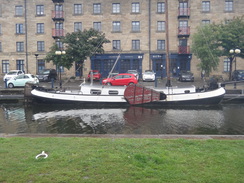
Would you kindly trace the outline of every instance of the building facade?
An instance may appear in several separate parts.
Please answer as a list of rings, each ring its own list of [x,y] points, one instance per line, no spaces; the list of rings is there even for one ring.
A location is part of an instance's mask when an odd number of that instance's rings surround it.
[[[122,73],[130,69],[137,69],[141,74],[144,70],[151,69],[156,72],[157,77],[166,77],[166,50],[167,26],[169,43],[168,46],[170,62],[170,71],[175,78],[181,70],[191,70],[195,75],[200,77],[200,71],[197,66],[200,62],[191,52],[191,35],[195,33],[197,27],[203,24],[224,22],[244,14],[244,0],[238,0],[135,0],[44,0],[0,0],[0,68],[2,76],[10,70],[19,69],[29,73],[36,74],[45,68],[54,68],[57,66],[44,62],[44,58],[55,41],[62,49],[62,44],[59,39],[66,34],[80,30],[93,28],[102,31],[111,42],[104,45],[105,53],[98,55],[95,54],[83,63],[75,63],[73,68],[69,70],[61,68],[62,73],[62,77],[81,76],[85,77],[90,69],[97,69],[101,71],[103,78],[107,76],[116,61],[118,61],[115,67],[114,71]],[[229,59],[222,57],[220,60],[219,70],[212,74],[228,77]],[[238,69],[244,68],[244,63],[240,61],[236,63]]]

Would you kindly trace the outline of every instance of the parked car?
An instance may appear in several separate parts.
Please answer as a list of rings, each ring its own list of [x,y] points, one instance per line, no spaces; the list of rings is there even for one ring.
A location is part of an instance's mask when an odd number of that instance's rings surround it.
[[[138,81],[139,79],[139,74],[137,70],[128,70],[127,73],[132,74],[134,74]]]
[[[93,74],[92,78],[93,76],[93,80],[95,80],[99,81],[101,78],[101,72],[100,74],[99,70],[91,70],[88,75],[88,79],[90,82],[91,76],[91,74]]]
[[[24,87],[27,82],[30,82],[34,84],[38,84],[39,82],[38,78],[35,76],[31,74],[21,74],[23,75],[18,75],[18,76],[7,81],[7,85],[9,88],[20,87]]]
[[[52,79],[56,80],[57,78],[57,73],[55,69],[45,69],[41,71],[37,76],[40,82],[41,81],[51,81],[51,79]]]
[[[3,81],[8,80],[9,80],[16,77],[17,76],[21,74],[24,74],[24,71],[20,70],[11,70],[6,74],[5,75],[3,78]]]
[[[124,73],[120,74],[119,74],[113,77],[104,79],[102,82],[103,85],[114,85],[119,86],[120,84],[120,86],[133,84],[137,84],[138,82],[138,81],[134,74]]]
[[[192,72],[188,71],[182,71],[179,73],[179,77],[178,80],[181,81],[189,81],[194,82],[194,76]]]
[[[232,80],[237,81],[244,80],[244,70],[235,70],[234,72],[233,70],[232,76]]]
[[[155,72],[151,70],[145,70],[144,74],[143,72],[142,75],[142,80],[145,81],[155,81]]]

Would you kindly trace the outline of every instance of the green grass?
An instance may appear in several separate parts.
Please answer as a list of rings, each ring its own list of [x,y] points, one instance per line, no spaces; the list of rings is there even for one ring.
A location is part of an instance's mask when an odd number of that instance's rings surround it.
[[[13,138],[0,138],[0,183],[8,183],[15,182],[35,183],[40,182],[47,183],[51,182],[68,183],[78,183],[82,182],[93,183],[116,183],[124,182],[127,183],[139,183],[144,182],[149,183],[179,183],[239,183],[244,182],[244,141],[240,140],[187,140],[181,139],[175,140],[149,139],[85,138],[26,138],[17,137]],[[47,159],[35,159],[35,156],[42,151],[48,152],[49,156]]]

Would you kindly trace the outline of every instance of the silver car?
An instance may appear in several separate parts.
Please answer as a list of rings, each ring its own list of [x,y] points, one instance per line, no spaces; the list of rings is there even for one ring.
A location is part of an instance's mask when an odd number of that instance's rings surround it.
[[[24,74],[24,71],[20,70],[11,70],[6,74],[5,75],[3,78],[3,81],[7,80],[5,81],[7,81],[11,79],[16,77],[17,76],[21,74]]]
[[[155,81],[155,72],[151,70],[146,70],[144,71],[146,72],[142,73],[142,77],[143,81]]]
[[[132,74],[134,74],[138,81],[139,79],[139,74],[137,70],[128,70],[127,73]]]

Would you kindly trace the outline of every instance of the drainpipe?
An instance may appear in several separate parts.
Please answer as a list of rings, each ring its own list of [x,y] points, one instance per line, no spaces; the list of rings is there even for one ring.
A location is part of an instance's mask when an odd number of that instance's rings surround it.
[[[24,0],[25,14],[25,50],[26,64],[26,73],[28,73],[28,37],[27,32],[28,34],[27,21],[27,0]]]
[[[168,27],[169,29],[168,20],[168,0],[165,0],[165,18],[166,34],[166,67],[167,77],[167,81],[166,85],[167,87],[171,87],[172,85],[171,86],[170,70],[170,66],[169,51],[169,31]]]
[[[148,30],[148,35],[149,41],[148,39],[149,43],[149,61],[148,59],[149,65],[149,69],[150,71],[152,67],[151,66],[151,56],[150,58],[151,52],[151,0],[149,0],[148,3],[149,3],[148,6],[149,19],[148,22],[149,20],[148,25],[149,23]]]

